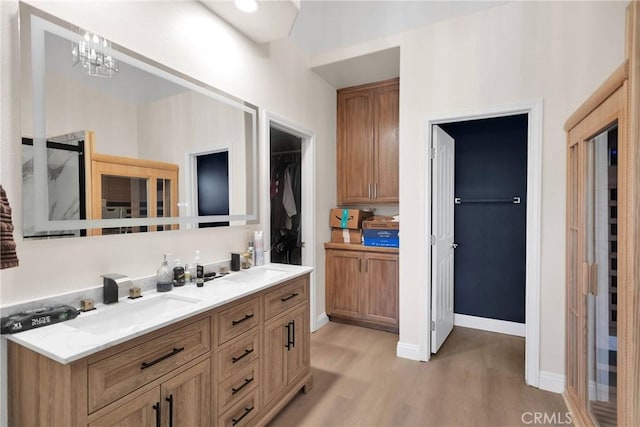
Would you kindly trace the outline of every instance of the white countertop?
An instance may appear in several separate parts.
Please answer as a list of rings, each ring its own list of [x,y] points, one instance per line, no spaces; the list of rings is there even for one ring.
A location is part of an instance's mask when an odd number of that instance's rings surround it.
[[[269,264],[262,266],[231,273],[225,277],[208,281],[200,289],[193,284],[173,288],[170,292],[158,293],[154,291],[144,293],[142,298],[135,299],[121,298],[118,303],[106,305],[97,303],[96,310],[82,313],[75,319],[14,334],[2,335],[4,337],[61,363],[67,364],[113,346],[244,297],[291,279],[311,272],[313,268],[281,264]]]

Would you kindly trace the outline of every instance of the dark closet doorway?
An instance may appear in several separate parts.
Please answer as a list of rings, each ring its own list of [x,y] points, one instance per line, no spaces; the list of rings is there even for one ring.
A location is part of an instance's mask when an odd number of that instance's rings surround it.
[[[199,216],[212,215],[229,215],[229,153],[226,149],[221,151],[205,154],[197,155],[196,160],[197,194],[197,205],[198,209],[197,213]],[[199,228],[220,227],[229,225],[228,221],[223,222],[205,223],[198,224]]]
[[[275,263],[302,265],[302,249],[303,245],[301,227],[302,210],[301,180],[302,138],[270,126],[270,233],[271,237],[270,248],[270,262]]]
[[[526,284],[527,172],[528,114],[441,124],[441,128],[455,140],[455,179],[454,232],[456,247],[454,254],[454,317],[473,322],[481,318],[521,324],[524,332],[525,316]]]

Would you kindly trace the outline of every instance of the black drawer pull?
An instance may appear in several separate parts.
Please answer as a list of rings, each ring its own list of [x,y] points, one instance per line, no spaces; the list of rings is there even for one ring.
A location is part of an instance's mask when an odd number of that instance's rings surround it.
[[[237,357],[232,357],[232,363],[235,363],[239,361],[250,354],[254,351],[253,347],[252,349],[245,349],[243,354]]]
[[[233,320],[232,323],[233,326],[237,325],[241,323],[254,317],[254,314],[246,314],[245,317],[239,320]]]
[[[232,395],[235,395],[254,380],[253,376],[252,378],[246,379],[246,377],[243,384],[236,388],[232,388]]]
[[[234,426],[236,425],[245,417],[252,411],[253,411],[254,407],[253,406],[250,408],[245,408],[244,413],[238,418],[237,419],[235,418],[232,419],[232,425]]]
[[[186,348],[184,347],[180,347],[182,348],[174,348],[171,352],[164,355],[150,362],[142,362],[141,367],[140,369],[143,370],[152,366],[160,362],[181,352]]]
[[[285,302],[299,295],[299,293],[293,293],[287,297],[281,298],[281,301],[284,302]]]

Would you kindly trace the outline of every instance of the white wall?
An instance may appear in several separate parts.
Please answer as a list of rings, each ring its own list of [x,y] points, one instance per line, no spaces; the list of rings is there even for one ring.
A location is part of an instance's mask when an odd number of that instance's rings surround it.
[[[595,88],[622,63],[624,44],[624,2],[515,2],[475,14],[448,21],[405,34],[401,37],[400,118],[400,211],[404,228],[414,232],[405,233],[401,248],[400,342],[419,345],[421,330],[419,320],[423,318],[426,285],[428,281],[425,255],[427,178],[424,173],[427,156],[424,120],[445,113],[458,113],[542,98],[544,102],[541,263],[541,315],[540,370],[564,375],[565,267],[565,144],[564,121]]]
[[[429,269],[425,245],[428,232],[426,191],[430,184],[425,173],[427,158],[426,121],[431,118],[457,115],[526,101],[543,100],[542,193],[540,371],[550,377],[561,378],[564,374],[565,270],[565,212],[566,136],[563,130],[564,121],[624,60],[625,2],[576,2],[514,2],[404,33],[311,56],[310,63],[317,67],[396,46],[400,47],[400,210],[404,230],[400,253],[400,342],[405,349],[418,349],[427,332],[424,322]]]
[[[245,38],[197,2],[139,2],[28,2],[83,28],[90,29],[130,49],[316,132],[317,152],[317,170],[322,174],[316,194],[317,216],[323,218],[335,202],[335,90],[308,69],[307,59],[287,40],[259,46]],[[35,242],[22,242],[20,217],[14,214],[21,211],[20,114],[20,76],[18,64],[17,1],[1,0],[0,5],[1,53],[0,142],[1,180],[13,209],[20,266],[0,272],[1,305],[5,306],[30,300],[100,285],[100,273],[119,272],[134,277],[151,274],[158,268],[164,252],[170,252],[183,259],[191,259],[194,249],[201,249],[204,261],[227,259],[230,251],[244,248],[245,233],[244,227],[97,237]],[[319,227],[316,233],[315,278],[320,287],[316,300],[318,313],[324,312],[324,252],[321,244],[329,239],[329,227]]]

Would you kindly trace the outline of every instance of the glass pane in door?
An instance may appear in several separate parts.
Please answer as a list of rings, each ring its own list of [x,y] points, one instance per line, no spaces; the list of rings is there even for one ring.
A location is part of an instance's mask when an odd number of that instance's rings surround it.
[[[588,385],[588,396],[590,409],[593,416],[601,426],[616,426],[617,392],[617,326],[615,321],[617,312],[617,141],[618,130],[617,126],[613,126],[592,139],[588,145],[588,156],[587,199],[589,208],[587,215],[587,260],[591,266],[590,273],[592,286],[588,298]]]
[[[148,179],[131,177],[120,176],[102,175],[102,219],[119,218],[146,218],[148,215],[148,206],[147,183]],[[148,226],[131,226],[125,227],[102,228],[102,234],[119,234],[141,232],[147,231]]]
[[[171,180],[160,178],[156,178],[157,202],[157,217],[171,217]],[[158,231],[169,230],[173,227],[170,225],[159,225],[157,228]]]

